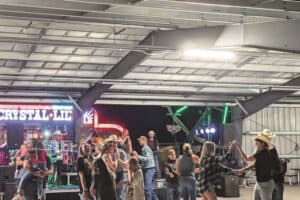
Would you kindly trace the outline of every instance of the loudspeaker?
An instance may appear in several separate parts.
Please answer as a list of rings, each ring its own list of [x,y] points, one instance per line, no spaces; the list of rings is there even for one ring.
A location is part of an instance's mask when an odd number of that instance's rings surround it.
[[[240,197],[239,184],[239,178],[238,176],[230,175],[221,175],[219,178],[219,182],[220,184],[216,191],[217,195],[223,197]]]
[[[15,180],[14,177],[15,171],[15,167],[13,166],[0,166],[0,183],[7,181],[9,182],[13,182]]]
[[[19,123],[14,123],[10,122],[7,127],[7,138],[8,148],[11,149],[19,149],[23,142],[24,136],[23,124]]]
[[[6,199],[8,200],[12,199],[16,191],[16,183],[14,182],[4,182],[3,189],[4,187],[4,195],[5,193],[4,198],[6,200]]]

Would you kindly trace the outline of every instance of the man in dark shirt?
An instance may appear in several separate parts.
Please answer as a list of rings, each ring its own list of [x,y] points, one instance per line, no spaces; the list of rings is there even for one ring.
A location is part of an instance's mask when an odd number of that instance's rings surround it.
[[[167,162],[164,163],[164,173],[166,177],[168,193],[169,195],[169,199],[172,200],[179,200],[180,198],[180,189],[178,181],[178,175],[176,172],[176,153],[174,149],[170,149],[168,152],[168,158]]]
[[[271,155],[269,151],[270,143],[270,138],[262,133],[260,133],[254,138],[256,146],[256,153],[249,157],[247,156],[236,141],[233,142],[237,147],[242,156],[243,160],[252,162],[253,163],[239,170],[231,170],[236,174],[240,175],[244,172],[249,170],[255,167],[256,175],[256,183],[254,189],[254,200],[272,200],[272,196],[274,188],[274,183],[272,175],[274,167],[274,162]]]
[[[287,170],[287,164],[288,160],[286,159],[284,159],[280,160],[278,153],[275,146],[272,143],[269,148],[269,152],[272,159],[273,165],[273,174],[274,188],[272,196],[272,200],[283,200],[284,180],[284,176]],[[262,134],[269,137],[270,139],[273,137],[273,133],[268,129],[264,129]]]

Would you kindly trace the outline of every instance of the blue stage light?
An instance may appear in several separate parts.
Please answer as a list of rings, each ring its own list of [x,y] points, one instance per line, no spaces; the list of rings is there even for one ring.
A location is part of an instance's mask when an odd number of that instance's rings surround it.
[[[205,131],[208,135],[210,133],[210,129],[208,128],[206,128]]]
[[[201,134],[204,134],[204,132],[205,134],[204,129],[201,128],[200,131]]]

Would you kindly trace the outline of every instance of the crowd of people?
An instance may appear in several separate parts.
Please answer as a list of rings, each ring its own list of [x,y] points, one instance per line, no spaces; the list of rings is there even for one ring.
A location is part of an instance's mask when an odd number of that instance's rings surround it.
[[[182,151],[182,155],[177,156],[175,149],[168,149],[168,159],[163,164],[163,170],[161,174],[156,156],[159,149],[159,145],[152,130],[148,134],[149,137],[143,136],[139,137],[138,141],[142,148],[140,155],[135,151],[126,151],[124,147],[125,143],[132,143],[128,134],[125,138],[119,138],[115,135],[111,136],[104,142],[104,146],[100,147],[96,146],[96,155],[91,158],[89,154],[90,150],[83,145],[81,152],[86,149],[84,158],[89,160],[88,168],[78,167],[79,173],[81,177],[86,174],[85,178],[81,178],[82,196],[84,200],[88,200],[94,196],[96,199],[147,200],[158,199],[153,189],[153,178],[160,178],[162,173],[166,179],[166,183],[168,198],[172,200],[196,200],[197,193],[196,190],[198,186],[203,200],[213,200],[217,199],[216,190],[218,175],[221,171],[225,171],[240,175],[251,169],[255,169],[256,175],[256,181],[253,198],[255,200],[283,200],[283,179],[286,168],[287,160],[280,160],[277,152],[275,146],[271,144],[271,131],[265,130],[254,138],[256,146],[255,153],[251,156],[247,156],[239,145],[237,141],[233,140],[226,154],[222,155],[216,155],[216,145],[212,142],[204,142],[200,157],[193,153],[191,145],[187,143],[183,144]],[[247,164],[244,168],[238,169],[232,169],[225,165],[233,148],[236,148],[240,153],[242,162]],[[199,174],[199,185],[196,184],[195,174]],[[83,162],[78,159],[78,163]]]
[[[166,179],[167,196],[169,200],[196,200],[197,196],[197,188],[200,192],[203,200],[213,200],[217,199],[216,189],[218,174],[222,171],[226,171],[237,175],[241,175],[250,169],[255,169],[256,175],[256,183],[254,189],[254,200],[283,200],[283,186],[287,160],[280,160],[276,148],[271,142],[271,131],[265,130],[254,138],[256,146],[255,152],[252,156],[247,156],[242,149],[237,141],[232,141],[225,155],[216,155],[216,144],[212,142],[208,141],[203,144],[200,156],[195,155],[190,144],[185,142],[182,147],[182,154],[178,155],[175,149],[169,147],[167,154],[167,159],[163,164],[161,169],[158,157],[159,145],[154,131],[149,131],[148,136],[140,136],[137,141],[141,147],[140,153],[132,149],[132,142],[128,132],[122,136],[111,135],[105,139],[103,143],[98,142],[96,133],[91,134],[87,139],[80,144],[76,164],[80,182],[80,194],[81,200],[155,200],[159,199],[153,188],[153,180],[163,177]],[[41,141],[37,140],[30,140],[25,143],[17,153],[16,158],[18,186],[18,194],[17,199],[31,200],[36,199],[43,200],[45,193],[45,189],[47,181],[47,176],[53,173],[57,167],[53,166]],[[231,154],[233,148],[236,148],[240,154],[242,162],[247,164],[244,168],[238,169],[232,169],[225,165]],[[199,174],[199,184],[196,184],[195,174]],[[60,141],[59,136],[56,141]],[[35,179],[34,183],[31,179]],[[35,183],[35,187],[31,186]]]

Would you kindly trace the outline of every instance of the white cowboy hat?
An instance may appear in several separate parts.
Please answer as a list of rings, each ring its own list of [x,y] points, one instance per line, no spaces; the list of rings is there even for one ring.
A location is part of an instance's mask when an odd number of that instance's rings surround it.
[[[62,134],[60,130],[56,130],[53,134],[54,135],[59,135],[64,136],[66,134]]]

